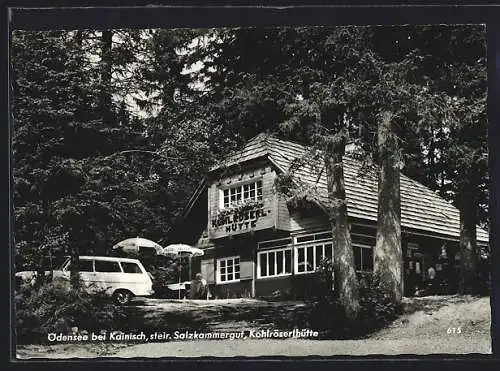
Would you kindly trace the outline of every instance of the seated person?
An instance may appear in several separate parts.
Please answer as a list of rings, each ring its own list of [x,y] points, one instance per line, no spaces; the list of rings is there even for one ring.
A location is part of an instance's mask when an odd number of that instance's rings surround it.
[[[207,282],[200,273],[197,273],[195,279],[191,281],[190,295],[190,299],[208,299],[208,286]]]

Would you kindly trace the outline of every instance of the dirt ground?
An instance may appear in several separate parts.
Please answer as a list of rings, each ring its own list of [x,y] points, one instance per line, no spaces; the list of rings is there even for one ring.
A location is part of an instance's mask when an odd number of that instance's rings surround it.
[[[75,344],[56,344],[48,346],[34,345],[18,346],[17,359],[50,358],[55,359],[109,357],[125,358],[142,357],[225,357],[244,356],[248,357],[295,356],[378,355],[470,354],[474,353],[491,354],[490,321],[490,311],[489,298],[480,298],[452,296],[405,299],[405,313],[387,327],[364,339],[354,340],[315,340],[311,338],[214,340],[174,341],[132,344],[111,342]],[[266,327],[269,321],[265,319],[270,313],[279,314],[285,321],[289,310],[299,311],[306,304],[299,302],[268,302],[250,299],[234,299],[211,301],[185,301],[149,299],[138,303],[136,310],[158,330],[162,329],[161,323],[169,319],[184,318],[174,316],[188,313],[192,314],[206,325],[205,331],[239,331]]]

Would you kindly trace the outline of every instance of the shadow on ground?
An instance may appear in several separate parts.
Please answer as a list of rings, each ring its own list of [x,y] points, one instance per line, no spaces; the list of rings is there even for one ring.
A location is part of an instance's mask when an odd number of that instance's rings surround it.
[[[290,302],[276,302],[260,300],[248,300],[200,301],[194,301],[146,299],[134,302],[126,308],[128,317],[127,328],[123,331],[160,331],[171,332],[176,330],[183,331],[237,331],[253,329],[263,329],[267,328],[289,330],[296,328],[308,328],[308,319],[314,303]]]

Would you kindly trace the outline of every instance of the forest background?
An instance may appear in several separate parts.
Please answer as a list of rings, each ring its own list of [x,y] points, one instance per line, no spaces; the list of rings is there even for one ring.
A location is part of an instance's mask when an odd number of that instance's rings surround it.
[[[313,123],[333,115],[345,130],[347,138],[364,149],[369,161],[377,151],[377,130],[381,112],[390,112],[396,123],[399,147],[398,160],[403,173],[427,186],[459,208],[470,224],[488,228],[488,189],[486,96],[487,92],[485,26],[450,26],[353,27],[138,30],[88,30],[37,32],[17,31],[13,33],[11,56],[13,102],[12,115],[14,230],[16,269],[36,269],[44,257],[68,255],[73,248],[81,254],[107,255],[114,244],[127,237],[142,236],[166,245],[172,230],[189,198],[208,169],[252,137],[264,131],[308,145],[312,143],[311,128]]]

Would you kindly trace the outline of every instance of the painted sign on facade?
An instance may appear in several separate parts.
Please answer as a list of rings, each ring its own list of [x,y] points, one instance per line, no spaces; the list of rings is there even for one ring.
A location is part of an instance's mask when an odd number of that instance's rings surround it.
[[[250,205],[242,205],[242,207],[227,210],[223,210],[223,212],[218,214],[217,217],[211,220],[211,229],[217,231],[222,231],[226,233],[247,231],[257,228],[258,222],[261,218],[265,218],[270,216],[271,210],[265,210],[263,201]]]
[[[235,234],[244,233],[254,230],[258,230],[274,227],[274,220],[271,209],[265,207],[264,203],[262,202],[250,208],[245,208],[233,210],[224,210],[224,212],[220,213],[209,222],[209,233],[211,238],[217,238]]]
[[[219,238],[234,234],[247,233],[251,231],[275,227],[275,209],[273,187],[275,174],[268,168],[257,168],[222,179],[211,186],[209,197],[209,238]]]

